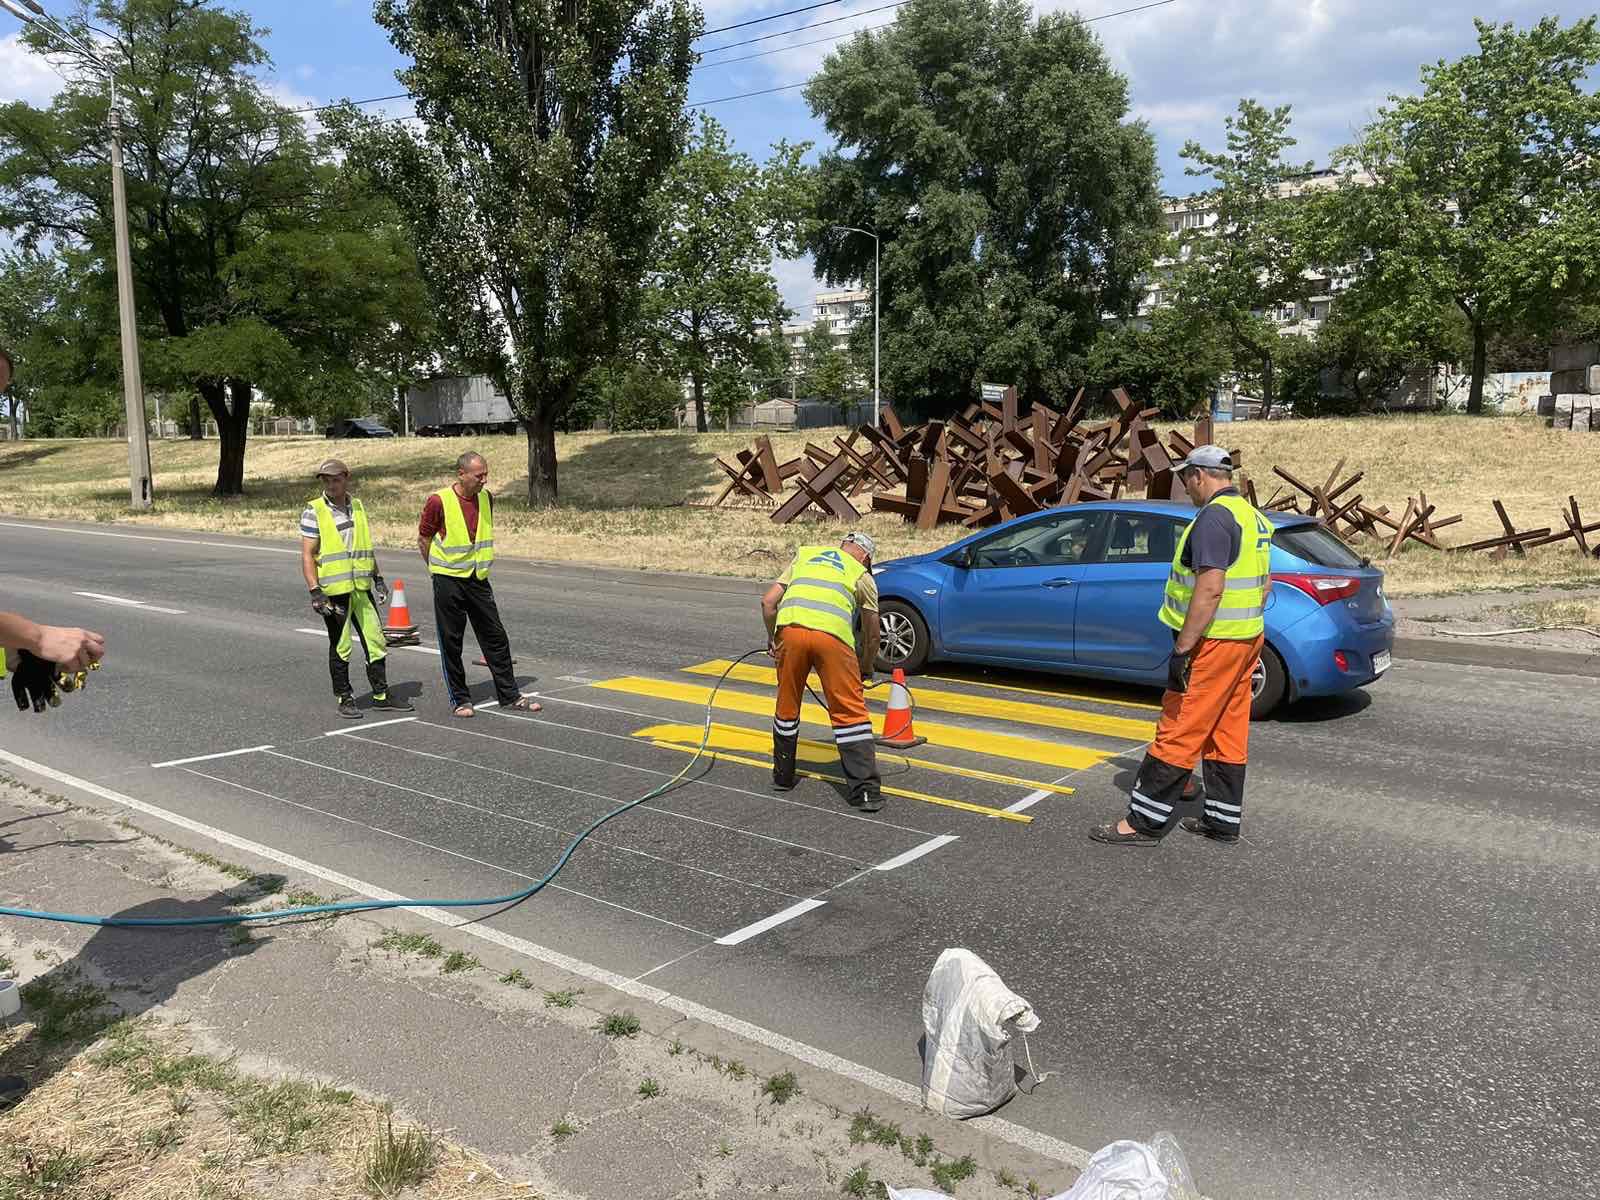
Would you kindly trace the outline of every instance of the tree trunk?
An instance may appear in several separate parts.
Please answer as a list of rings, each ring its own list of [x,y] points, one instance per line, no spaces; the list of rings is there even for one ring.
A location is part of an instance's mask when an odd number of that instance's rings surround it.
[[[1472,328],[1473,340],[1473,351],[1470,388],[1466,406],[1466,413],[1474,415],[1481,414],[1483,410],[1487,356],[1486,333],[1481,323],[1475,323]]]
[[[1271,412],[1274,394],[1274,368],[1273,357],[1270,352],[1262,356],[1262,412],[1264,417]]]
[[[691,379],[697,432],[702,433],[708,432],[708,424],[705,406],[703,373],[698,367],[691,371]]]
[[[201,440],[203,436],[203,421],[200,408],[201,398],[200,394],[191,394],[189,428],[189,436],[191,440]],[[209,408],[212,402],[208,394],[206,400]]]
[[[243,495],[244,465],[252,389],[248,381],[230,380],[225,383],[207,383],[199,389],[218,426],[220,442],[219,467],[213,495],[220,497]]]
[[[556,418],[549,405],[539,404],[533,410],[533,416],[525,422],[528,445],[528,495],[530,506],[546,506],[555,504],[558,497],[557,464],[555,443]]]

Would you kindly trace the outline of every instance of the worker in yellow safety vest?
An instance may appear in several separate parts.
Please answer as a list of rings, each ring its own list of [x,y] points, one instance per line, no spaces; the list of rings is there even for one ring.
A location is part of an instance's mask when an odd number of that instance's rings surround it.
[[[773,727],[774,762],[773,787],[781,792],[794,788],[802,700],[810,672],[815,669],[821,683],[835,742],[847,784],[848,804],[869,813],[882,809],[881,779],[876,762],[873,728],[866,708],[863,680],[871,677],[879,644],[878,592],[870,569],[876,548],[870,535],[859,531],[848,534],[838,546],[801,546],[791,564],[767,590],[761,604],[768,635],[769,652],[777,662],[778,692]]]
[[[419,524],[418,548],[430,572],[442,667],[454,717],[470,718],[476,715],[462,663],[463,638],[469,621],[492,676],[498,703],[502,710],[542,711],[539,702],[522,695],[515,677],[509,640],[500,617],[489,578],[494,558],[493,500],[486,486],[489,468],[482,455],[468,451],[457,458],[457,481],[427,498]]]
[[[363,719],[364,711],[356,705],[350,679],[349,662],[357,642],[363,649],[374,709],[401,712],[413,712],[412,704],[390,692],[386,674],[387,645],[380,608],[388,601],[388,590],[379,570],[366,513],[361,501],[350,494],[350,471],[343,461],[329,458],[316,469],[321,491],[308,502],[300,517],[302,571],[314,611],[324,622],[329,640],[329,670],[339,714],[348,719]]]
[[[1264,643],[1264,613],[1270,585],[1272,524],[1232,486],[1232,457],[1216,445],[1197,446],[1175,469],[1198,512],[1178,541],[1158,619],[1174,632],[1167,687],[1156,734],[1135,780],[1124,819],[1091,828],[1090,838],[1105,844],[1153,847],[1168,832],[1196,765],[1202,767],[1203,813],[1181,819],[1181,828],[1221,844],[1237,843],[1241,831],[1254,672]]]

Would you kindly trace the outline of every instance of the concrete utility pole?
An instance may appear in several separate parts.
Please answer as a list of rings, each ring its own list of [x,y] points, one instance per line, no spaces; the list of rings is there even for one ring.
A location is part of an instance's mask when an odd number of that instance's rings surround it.
[[[876,428],[880,420],[879,355],[879,269],[881,242],[877,234],[865,229],[840,225],[833,227],[837,230],[859,233],[872,238],[874,242],[874,276],[873,299],[874,343],[873,400],[873,424]]]
[[[129,452],[130,498],[132,508],[150,509],[153,499],[153,483],[138,344],[122,153],[121,122],[114,73],[93,49],[60,24],[35,0],[0,0],[0,7],[24,23],[41,29],[92,62],[106,75],[110,90],[108,121],[110,131],[115,249],[118,286],[122,367]]]

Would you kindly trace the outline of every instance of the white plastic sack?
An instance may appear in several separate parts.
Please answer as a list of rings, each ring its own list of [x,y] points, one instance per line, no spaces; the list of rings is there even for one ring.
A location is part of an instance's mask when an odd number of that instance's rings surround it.
[[[930,1110],[959,1119],[988,1113],[1012,1097],[1017,1088],[1007,1024],[1024,1033],[1034,1032],[1040,1023],[1029,1002],[1009,990],[994,971],[974,953],[954,947],[941,953],[928,979],[923,1000],[925,1039],[923,1059],[923,1103]]]
[[[1171,1192],[1168,1178],[1152,1146],[1130,1140],[1118,1140],[1096,1151],[1073,1187],[1051,1200],[1169,1200]]]

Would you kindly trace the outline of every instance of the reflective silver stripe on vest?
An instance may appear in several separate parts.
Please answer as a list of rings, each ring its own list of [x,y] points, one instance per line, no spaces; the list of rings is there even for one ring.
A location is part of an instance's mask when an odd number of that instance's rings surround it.
[[[835,580],[806,577],[793,579],[789,586],[794,587],[799,586],[812,587],[835,591],[844,596],[847,600],[854,601],[854,592],[846,585]]]
[[[804,598],[787,598],[780,604],[778,615],[780,621],[786,610],[793,608],[801,608],[822,613],[837,618],[848,620],[851,614],[845,612],[838,608],[819,601],[815,601]]]
[[[349,580],[371,579],[373,575],[372,570],[352,570],[335,575],[319,577],[319,586],[323,586],[340,583]]]
[[[358,550],[354,551],[344,551],[318,556],[318,564],[328,564],[355,559],[370,561],[375,560],[375,552],[368,550]]]
[[[1213,617],[1213,621],[1248,620],[1260,617],[1265,613],[1264,605],[1255,607],[1235,608],[1218,608]]]

